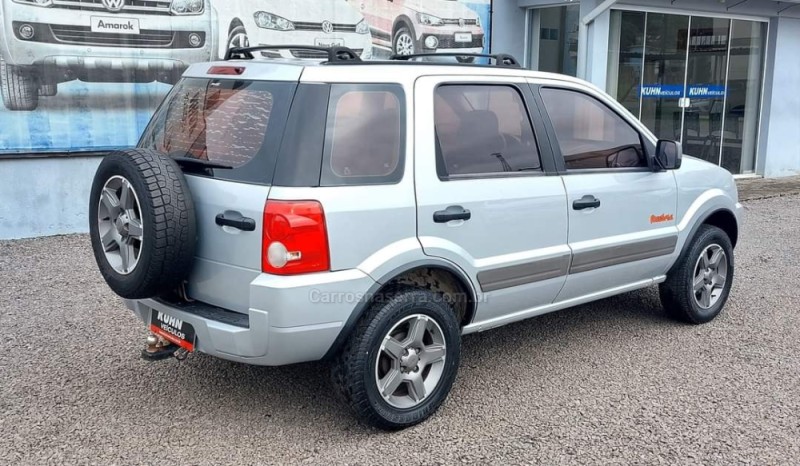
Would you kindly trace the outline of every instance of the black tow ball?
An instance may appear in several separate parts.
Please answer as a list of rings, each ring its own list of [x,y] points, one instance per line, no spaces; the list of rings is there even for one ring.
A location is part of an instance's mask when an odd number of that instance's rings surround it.
[[[178,353],[183,349],[180,347],[170,342],[155,335],[152,334],[147,337],[146,344],[146,348],[142,350],[141,355],[142,359],[149,361],[158,361],[167,359],[173,357],[180,359],[186,359],[178,356]]]

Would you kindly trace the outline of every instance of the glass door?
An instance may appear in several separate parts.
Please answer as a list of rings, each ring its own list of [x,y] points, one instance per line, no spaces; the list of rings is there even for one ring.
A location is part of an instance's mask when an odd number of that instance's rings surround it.
[[[613,11],[609,52],[609,92],[653,131],[658,138],[679,140],[683,143],[684,152],[722,166],[734,173],[749,173],[754,172],[766,32],[766,23],[722,18],[630,11]]]
[[[683,119],[681,139],[685,152],[713,163],[720,164],[722,138],[725,122],[722,117],[725,104],[730,24],[730,20],[704,17],[691,17],[689,21],[686,83],[680,105],[683,109]]]
[[[659,139],[681,140],[682,116],[681,99],[685,88],[686,72],[687,32],[690,20],[689,16],[650,13],[646,15],[642,81],[639,88],[640,102],[640,120],[650,128]]]

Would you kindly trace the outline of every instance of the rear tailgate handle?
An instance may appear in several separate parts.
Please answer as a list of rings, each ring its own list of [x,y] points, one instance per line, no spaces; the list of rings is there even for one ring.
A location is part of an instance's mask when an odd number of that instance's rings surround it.
[[[256,223],[254,219],[243,216],[240,212],[232,211],[226,211],[217,215],[215,221],[218,226],[228,226],[245,231],[254,231],[256,227]]]

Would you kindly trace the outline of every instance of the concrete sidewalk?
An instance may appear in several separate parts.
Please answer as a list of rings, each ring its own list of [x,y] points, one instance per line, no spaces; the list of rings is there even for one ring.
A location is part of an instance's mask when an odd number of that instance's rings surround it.
[[[746,201],[758,199],[763,199],[800,193],[800,176],[791,176],[793,177],[771,178],[767,179],[761,178],[749,178],[737,180],[737,184],[739,191],[739,200]]]

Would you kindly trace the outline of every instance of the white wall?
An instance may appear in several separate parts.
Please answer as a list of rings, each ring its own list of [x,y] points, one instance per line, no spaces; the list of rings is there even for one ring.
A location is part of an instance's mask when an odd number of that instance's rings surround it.
[[[78,157],[74,158],[47,158],[0,160],[0,240],[83,232],[88,232],[88,206],[91,181],[100,162],[101,157]]]
[[[524,59],[526,31],[525,32],[526,21],[525,17],[526,11],[518,5],[516,0],[493,0],[492,5],[491,53],[503,53],[510,54],[522,62]]]
[[[770,31],[767,70],[762,114],[766,117],[762,122],[758,168],[765,177],[773,177],[788,176],[800,174],[800,91],[800,61],[798,51],[800,44],[800,19],[786,18],[775,18],[770,21]]]

